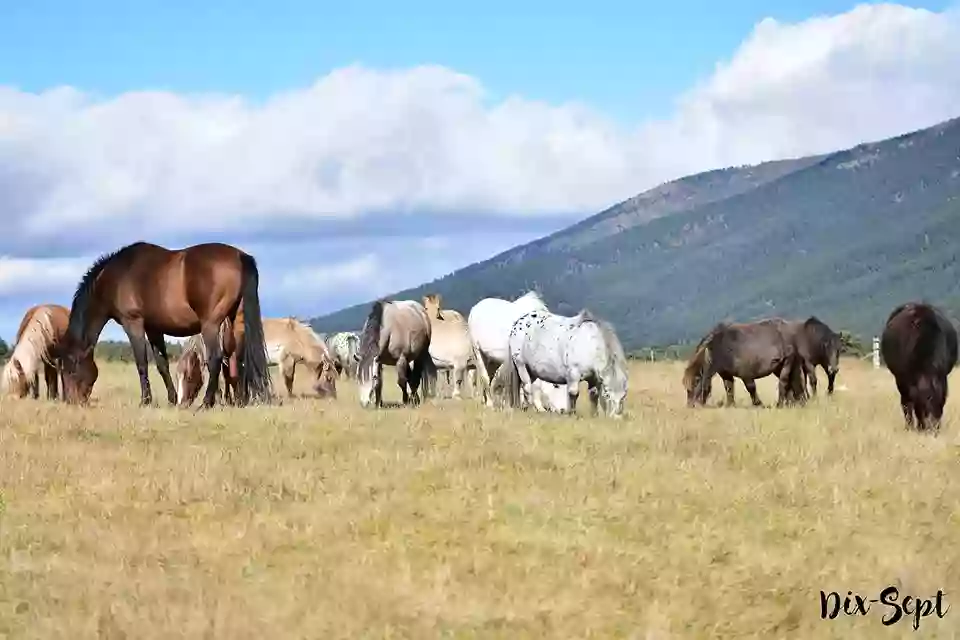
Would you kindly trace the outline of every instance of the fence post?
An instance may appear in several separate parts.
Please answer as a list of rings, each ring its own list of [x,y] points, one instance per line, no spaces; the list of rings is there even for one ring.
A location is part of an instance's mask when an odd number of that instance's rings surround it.
[[[872,355],[873,365],[874,369],[880,369],[880,353],[879,349],[880,343],[880,338],[876,336],[873,337],[872,351]]]

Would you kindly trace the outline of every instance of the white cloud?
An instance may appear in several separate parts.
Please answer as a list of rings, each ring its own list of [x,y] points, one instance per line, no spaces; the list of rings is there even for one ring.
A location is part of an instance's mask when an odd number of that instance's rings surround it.
[[[82,219],[107,234],[145,234],[153,238],[254,224],[270,230],[298,220],[345,219],[372,212],[480,215],[496,212],[518,216],[593,212],[668,178],[713,167],[830,150],[899,133],[954,116],[960,104],[960,25],[955,15],[893,5],[863,5],[839,16],[817,17],[794,25],[762,20],[729,61],[719,64],[712,76],[680,97],[673,118],[624,129],[579,104],[551,105],[515,97],[490,105],[479,80],[436,66],[382,72],[357,66],[336,70],[309,87],[279,94],[258,105],[234,96],[138,92],[103,100],[70,87],[34,94],[0,88],[0,187],[24,242],[69,238]],[[644,82],[640,68],[636,78],[623,81]]]
[[[377,279],[382,279],[384,271],[376,255],[368,254],[342,263],[298,266],[283,274],[279,282],[279,290],[291,296],[299,292],[308,293],[312,295],[335,292],[345,289],[360,289],[365,292],[378,287]]]
[[[71,258],[36,259],[0,256],[0,296],[9,296],[60,293],[68,289],[71,293],[93,259]]]

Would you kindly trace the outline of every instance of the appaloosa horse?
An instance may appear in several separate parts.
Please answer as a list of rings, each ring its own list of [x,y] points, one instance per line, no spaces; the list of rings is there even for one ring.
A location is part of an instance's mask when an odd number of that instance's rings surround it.
[[[939,430],[944,408],[948,395],[948,377],[958,360],[958,345],[957,332],[951,320],[939,309],[927,303],[912,302],[896,307],[888,318],[880,339],[880,352],[885,366],[894,377],[900,395],[903,414],[907,428],[916,427],[922,431],[928,429]]]
[[[251,399],[269,403],[272,395],[261,317],[258,288],[259,275],[255,258],[231,245],[207,242],[174,251],[148,242],[136,242],[97,259],[83,277],[73,297],[67,334],[60,349],[63,365],[64,397],[70,403],[85,402],[97,378],[97,371],[88,364],[99,336],[108,320],[113,320],[122,326],[132,346],[140,381],[142,406],[152,404],[152,398],[147,367],[148,345],[152,347],[157,368],[165,384],[169,403],[177,404],[177,392],[170,374],[164,336],[186,337],[201,332],[206,349],[209,377],[202,407],[214,406],[223,357],[219,337],[221,326],[225,319],[235,325],[239,313],[245,334],[239,363],[239,402],[246,405]]]

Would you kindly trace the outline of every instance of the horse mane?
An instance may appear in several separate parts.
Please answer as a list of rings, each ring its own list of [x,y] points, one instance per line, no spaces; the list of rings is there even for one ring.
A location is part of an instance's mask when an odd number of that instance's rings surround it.
[[[381,299],[374,302],[365,322],[360,339],[359,349],[360,353],[358,355],[363,359],[367,351],[371,350],[378,344],[383,320],[384,306],[389,303],[385,300]]]
[[[19,342],[24,332],[35,313],[41,306],[38,304],[28,309],[21,321],[14,340],[14,346]]]
[[[4,392],[8,392],[13,384],[19,379],[18,368],[28,380],[33,377],[42,362],[51,363],[53,356],[51,348],[56,339],[56,332],[53,324],[52,311],[37,304],[27,315],[26,320],[21,322],[21,329],[14,349],[0,376],[0,383]]]
[[[120,248],[114,251],[106,253],[97,258],[82,277],[74,293],[71,306],[67,334],[77,341],[82,340],[87,323],[87,313],[89,309],[91,296],[98,276],[116,259],[121,259],[127,255],[130,250],[146,244],[142,240]]]
[[[627,358],[621,343],[611,323],[601,319],[591,316],[584,321],[593,322],[599,329],[602,336],[609,355],[610,355],[614,371],[625,371],[627,367]]]
[[[839,334],[833,331],[823,322],[815,316],[810,316],[807,320],[803,322],[803,328],[805,332],[814,339],[815,343],[825,349],[829,348],[832,342],[839,341]]]

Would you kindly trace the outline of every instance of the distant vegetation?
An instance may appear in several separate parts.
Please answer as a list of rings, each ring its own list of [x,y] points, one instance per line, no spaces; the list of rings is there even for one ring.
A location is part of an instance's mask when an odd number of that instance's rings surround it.
[[[669,182],[554,234],[457,271],[439,280],[392,294],[391,298],[419,298],[428,291],[442,294],[446,305],[466,313],[478,299],[489,296],[511,298],[536,287],[554,311],[571,315],[585,306],[614,323],[626,350],[640,354],[651,345],[680,345],[663,352],[680,353],[721,320],[745,321],[771,315],[800,318],[815,314],[835,329],[851,334],[850,350],[869,352],[871,337],[878,334],[892,308],[906,300],[927,298],[950,312],[960,308],[960,280],[956,248],[960,240],[960,120],[951,120],[935,127],[827,155],[712,171]],[[320,331],[350,330],[361,326],[372,300],[310,321]]]

